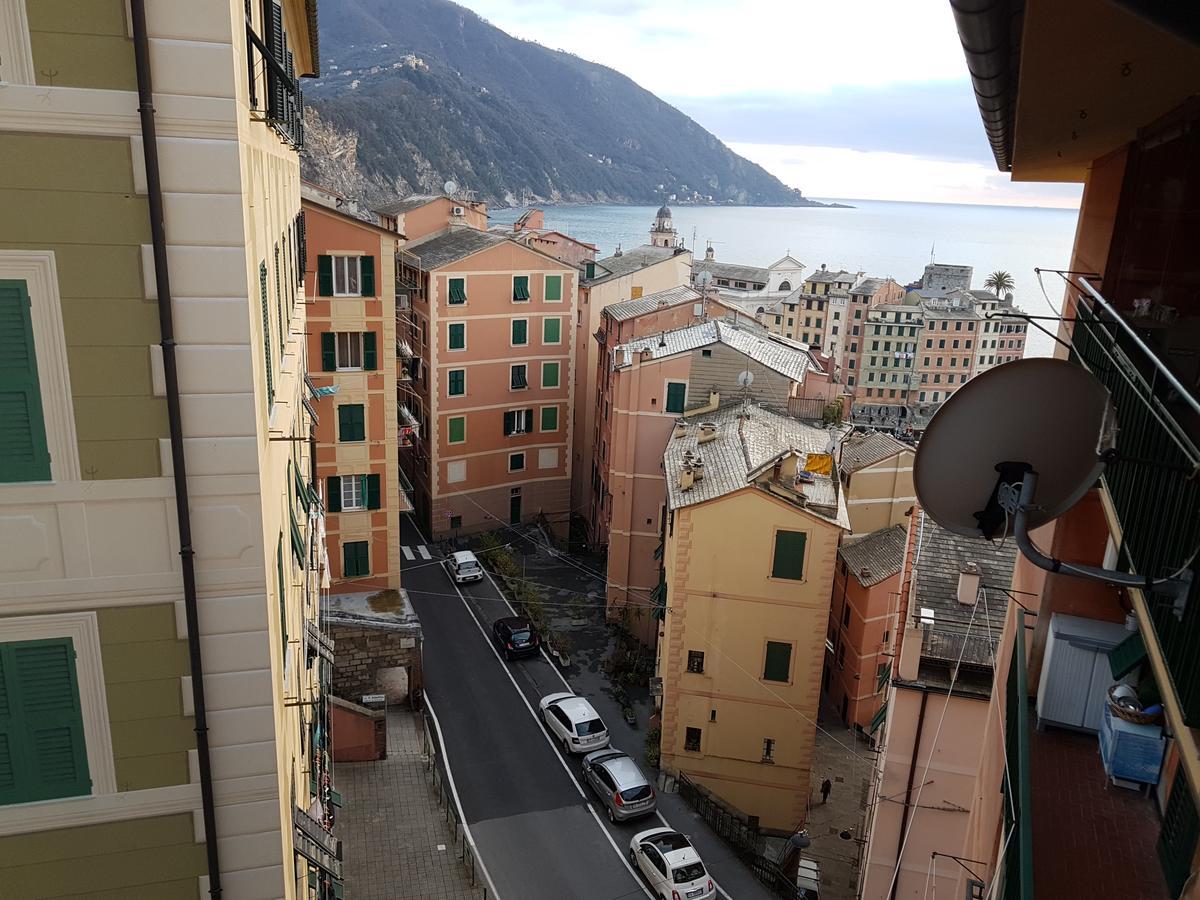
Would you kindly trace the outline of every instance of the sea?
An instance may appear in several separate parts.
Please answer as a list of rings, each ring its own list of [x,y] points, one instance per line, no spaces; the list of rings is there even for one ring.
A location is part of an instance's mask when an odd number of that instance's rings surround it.
[[[1001,269],[1013,275],[1015,304],[1031,315],[1054,316],[1060,310],[1065,286],[1058,275],[1045,271],[1039,279],[1034,269],[1068,269],[1078,210],[820,198],[825,202],[843,203],[853,208],[740,207],[672,206],[675,229],[688,247],[700,258],[711,241],[717,260],[766,267],[788,253],[806,265],[806,273],[825,265],[832,270],[862,271],[871,276],[891,276],[904,285],[918,279],[929,261],[974,267],[974,288],[982,288],[988,273]],[[600,257],[610,255],[618,245],[631,247],[646,243],[658,207],[605,205],[544,206],[546,225],[597,245]],[[1049,356],[1054,345],[1050,337],[1030,326],[1026,356]],[[525,210],[511,208],[491,211],[494,224],[510,224]],[[1054,322],[1039,322],[1043,326],[1054,332]]]

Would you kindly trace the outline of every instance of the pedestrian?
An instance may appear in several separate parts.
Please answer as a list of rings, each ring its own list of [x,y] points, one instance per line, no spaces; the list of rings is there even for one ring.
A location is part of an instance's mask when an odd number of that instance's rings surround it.
[[[830,793],[832,789],[832,782],[827,778],[821,783],[820,792],[822,796],[822,804],[826,804]]]

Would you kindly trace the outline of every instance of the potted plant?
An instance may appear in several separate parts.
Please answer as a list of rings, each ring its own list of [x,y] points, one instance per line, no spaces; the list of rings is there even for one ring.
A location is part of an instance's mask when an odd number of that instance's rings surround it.
[[[572,641],[568,635],[560,634],[555,635],[557,653],[557,657],[561,667],[566,668],[570,666],[570,652],[572,648]]]
[[[625,705],[622,711],[623,716],[627,724],[632,727],[636,727],[636,714],[634,710],[630,705]]]

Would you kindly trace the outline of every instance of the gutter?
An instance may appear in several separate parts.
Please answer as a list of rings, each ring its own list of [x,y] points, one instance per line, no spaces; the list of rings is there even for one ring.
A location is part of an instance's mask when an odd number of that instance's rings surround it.
[[[983,123],[999,170],[1009,173],[1012,169],[1014,126],[1025,1],[1021,0],[951,0],[951,6],[963,48]]]
[[[180,402],[180,395],[173,326],[173,314],[165,234],[162,191],[157,146],[149,44],[146,21],[145,0],[130,0],[139,102],[139,110],[147,186],[163,364],[166,392],[177,521],[179,533],[183,588],[194,712],[194,727],[200,783],[210,897],[216,900],[222,897],[213,787],[199,630],[197,594]]]

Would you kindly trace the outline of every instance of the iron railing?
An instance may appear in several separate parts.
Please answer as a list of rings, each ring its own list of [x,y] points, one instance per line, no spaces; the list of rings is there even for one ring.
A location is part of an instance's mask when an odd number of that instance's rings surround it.
[[[1165,376],[1162,365],[1140,340],[1134,340],[1100,303],[1081,296],[1076,307],[1070,359],[1083,365],[1109,389],[1117,412],[1116,456],[1102,476],[1121,526],[1118,564],[1126,570],[1155,578],[1178,576],[1194,569],[1200,541],[1200,453],[1192,437],[1200,426],[1200,418]],[[1186,599],[1151,590],[1148,599],[1151,616],[1187,725],[1200,727],[1200,594],[1194,577]]]
[[[1004,823],[1003,900],[1034,900],[1033,871],[1033,836],[1029,732],[1030,716],[1025,649],[1025,611],[1015,609],[1015,624],[1012,652],[1007,682],[1005,737],[1006,765],[1003,788]]]

